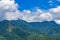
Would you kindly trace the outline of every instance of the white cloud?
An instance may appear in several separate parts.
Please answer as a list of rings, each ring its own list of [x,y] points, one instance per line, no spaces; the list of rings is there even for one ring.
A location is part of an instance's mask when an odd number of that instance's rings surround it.
[[[58,8],[54,8],[50,9],[51,14],[53,15],[53,19],[56,20],[56,19],[59,20],[60,18],[60,13],[59,9],[60,11],[60,6],[56,7]]]
[[[60,13],[60,6],[56,7],[58,8],[54,8],[50,9],[50,11],[56,13]]]
[[[51,21],[53,18],[51,13],[42,13],[40,16],[40,20],[43,21]]]
[[[60,25],[60,20],[55,20],[56,23]]]
[[[18,17],[17,14],[18,16],[17,10],[18,12],[17,6],[18,8],[18,4],[15,4],[14,0],[1,0],[0,3],[0,20],[5,20],[3,19],[10,20],[14,19],[14,20],[18,18]],[[2,17],[2,18],[1,19],[1,17]]]
[[[42,12],[40,9],[36,9],[36,10],[37,11],[33,12],[29,10],[23,10],[22,15],[23,13],[23,15],[22,19],[27,21],[30,22],[36,22],[41,20],[39,20],[40,18],[39,19],[40,15]]]

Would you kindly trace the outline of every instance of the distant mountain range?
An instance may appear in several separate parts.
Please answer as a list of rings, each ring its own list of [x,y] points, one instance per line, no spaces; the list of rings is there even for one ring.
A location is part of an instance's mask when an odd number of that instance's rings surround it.
[[[53,21],[47,22],[49,21],[41,22],[27,22],[23,20],[17,19],[19,20],[11,20],[13,21],[4,20],[0,22],[0,39],[2,40],[6,40],[4,39],[9,40],[20,40],[22,37],[22,40],[28,40],[25,38],[29,35],[34,34],[47,34],[51,36],[52,35],[56,36],[60,36],[60,25],[57,24]]]

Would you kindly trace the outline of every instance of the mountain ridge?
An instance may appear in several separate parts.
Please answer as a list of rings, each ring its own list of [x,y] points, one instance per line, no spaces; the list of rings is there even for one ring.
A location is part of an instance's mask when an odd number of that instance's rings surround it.
[[[28,36],[33,36],[35,37],[34,38],[42,34],[42,35],[45,34],[45,35],[43,36],[48,36],[46,34],[48,34],[50,36],[57,36],[58,37],[59,36],[60,38],[60,25],[59,25],[52,21],[50,22],[44,21],[46,22],[27,22],[23,20],[22,20],[18,19],[20,20],[15,20],[7,21],[9,20],[4,20],[0,22],[0,35],[5,38],[7,39],[5,40],[16,40],[14,39],[18,40],[28,40],[26,38],[30,37]],[[34,36],[35,34],[37,36]],[[24,38],[25,39],[23,39],[23,38]]]

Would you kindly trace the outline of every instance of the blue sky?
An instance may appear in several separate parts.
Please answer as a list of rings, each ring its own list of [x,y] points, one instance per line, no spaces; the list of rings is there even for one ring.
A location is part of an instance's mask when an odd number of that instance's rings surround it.
[[[19,8],[20,10],[24,10],[25,9],[30,10],[36,7],[40,8],[41,9],[47,10],[51,8],[54,8],[60,5],[60,1],[58,0],[15,0],[16,4],[17,2],[20,7]]]
[[[24,20],[28,22],[39,22],[50,21],[54,21],[59,24],[60,24],[60,0],[0,0],[0,21],[5,20],[16,20],[20,19]]]

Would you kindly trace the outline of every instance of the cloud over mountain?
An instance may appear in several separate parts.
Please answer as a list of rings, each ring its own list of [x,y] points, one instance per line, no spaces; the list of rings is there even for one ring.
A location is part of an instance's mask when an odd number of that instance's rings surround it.
[[[57,20],[60,20],[60,6],[56,7],[57,8],[52,8],[48,10],[43,10],[38,8],[34,10],[36,11],[24,10],[22,11],[18,10],[18,4],[14,2],[16,1],[12,0],[0,0],[0,21],[3,20],[17,20],[18,18],[21,19],[25,20],[29,22],[36,22],[49,21],[54,21],[59,24],[60,24],[60,22]]]

